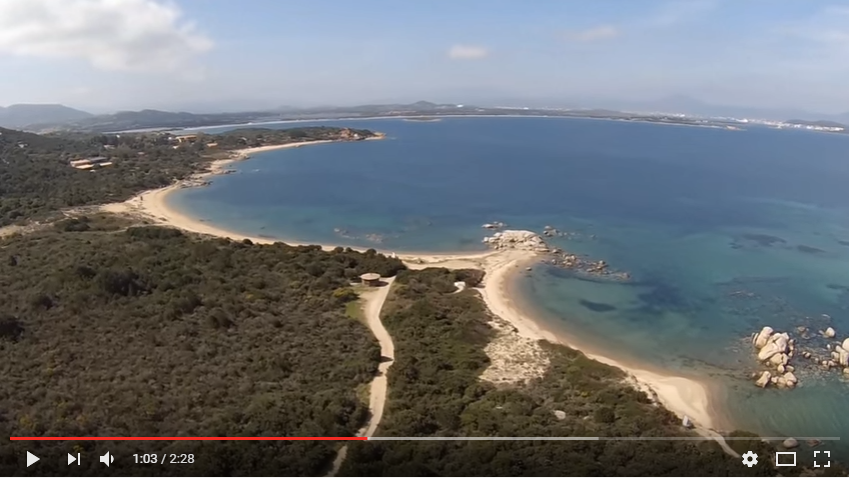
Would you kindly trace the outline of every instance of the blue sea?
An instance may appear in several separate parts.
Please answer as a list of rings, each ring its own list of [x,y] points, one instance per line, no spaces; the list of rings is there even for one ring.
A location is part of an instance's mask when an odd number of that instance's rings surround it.
[[[756,388],[749,376],[757,369],[748,336],[766,325],[791,332],[800,325],[815,331],[833,326],[841,340],[849,336],[849,135],[750,127],[744,131],[612,121],[553,118],[447,118],[435,123],[393,119],[320,122],[386,132],[384,141],[328,144],[262,153],[235,166],[239,173],[216,177],[210,187],[182,190],[168,198],[172,205],[219,226],[247,234],[293,240],[365,246],[390,251],[482,251],[483,223],[498,221],[539,232],[548,225],[568,234],[551,241],[564,249],[607,261],[613,268],[631,273],[631,281],[620,283],[589,278],[554,266],[541,265],[516,281],[524,301],[554,330],[605,348],[613,356],[706,379],[717,385],[717,406],[736,427],[769,436],[839,436],[849,430],[849,382],[839,373],[825,373],[796,359],[801,385],[793,391]],[[823,338],[799,342],[827,356]],[[264,125],[278,129],[309,123]],[[821,448],[846,449],[845,441]]]

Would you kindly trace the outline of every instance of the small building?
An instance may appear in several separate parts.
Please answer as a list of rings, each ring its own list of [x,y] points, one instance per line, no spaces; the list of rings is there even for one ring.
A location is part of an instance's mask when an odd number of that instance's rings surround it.
[[[380,280],[381,276],[376,273],[365,273],[360,276],[361,282],[362,280],[363,285],[370,287],[375,287],[380,285]]]
[[[81,169],[86,170],[94,168],[95,166],[100,167],[105,167],[110,166],[114,164],[105,157],[101,156],[84,159],[74,160],[69,162],[70,166],[76,169]]]
[[[197,141],[198,137],[197,135],[179,135],[181,136],[176,136],[175,139],[180,143],[193,143]]]

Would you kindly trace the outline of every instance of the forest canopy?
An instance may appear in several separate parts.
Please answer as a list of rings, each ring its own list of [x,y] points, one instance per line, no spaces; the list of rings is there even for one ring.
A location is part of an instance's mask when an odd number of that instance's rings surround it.
[[[190,236],[171,228],[129,226],[109,215],[60,222],[49,230],[3,240],[0,267],[0,371],[0,435],[5,436],[352,436],[366,419],[369,407],[356,393],[372,379],[379,361],[379,347],[367,328],[346,313],[346,302],[353,297],[338,294],[366,271],[391,276],[404,268],[398,259],[340,248],[327,253],[316,246],[260,245]],[[213,442],[197,448],[200,472],[217,477],[226,469],[248,468],[264,475],[318,475],[335,455],[334,443],[269,444]],[[22,450],[39,451],[32,443],[0,447],[0,475],[17,474]],[[57,456],[71,445],[60,442],[42,443],[40,451]],[[110,444],[112,453],[133,454],[126,444]],[[146,444],[150,451],[166,446],[163,441]]]

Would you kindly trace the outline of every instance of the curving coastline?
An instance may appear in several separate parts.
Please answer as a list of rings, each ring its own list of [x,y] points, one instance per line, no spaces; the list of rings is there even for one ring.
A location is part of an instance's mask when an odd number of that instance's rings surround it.
[[[564,344],[582,352],[592,359],[621,369],[631,376],[634,386],[652,394],[668,409],[680,417],[689,417],[701,434],[715,438],[710,432],[723,423],[722,418],[711,405],[710,392],[707,384],[694,379],[647,369],[639,364],[618,360],[575,340],[560,336],[544,328],[531,312],[523,309],[509,286],[510,280],[527,266],[538,261],[541,256],[536,252],[520,250],[500,250],[466,254],[414,253],[397,254],[409,268],[419,269],[427,267],[470,268],[483,269],[486,273],[480,292],[484,301],[491,312],[512,324],[522,337]],[[100,208],[106,212],[131,215],[160,225],[174,227],[190,232],[239,240],[248,239],[255,243],[268,244],[281,241],[291,245],[315,244],[246,235],[224,229],[190,216],[170,207],[167,202],[168,195],[184,186],[177,183],[166,187],[145,192],[125,202],[104,205]],[[250,154],[279,149],[285,149],[332,142],[327,140],[252,148],[234,151],[232,158],[212,162],[208,172],[195,176],[195,181],[223,173],[226,166],[236,161],[249,159]],[[317,244],[327,251],[335,248],[339,244]]]

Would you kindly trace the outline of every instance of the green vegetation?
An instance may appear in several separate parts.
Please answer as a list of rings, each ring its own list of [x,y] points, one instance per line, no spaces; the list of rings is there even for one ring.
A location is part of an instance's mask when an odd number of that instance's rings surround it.
[[[368,407],[356,395],[372,378],[379,361],[379,347],[365,326],[345,315],[349,294],[337,294],[365,271],[391,275],[404,268],[400,261],[373,252],[360,253],[340,248],[328,253],[317,247],[291,247],[281,243],[264,246],[218,239],[198,239],[169,228],[132,227],[110,215],[61,221],[48,230],[3,240],[0,264],[0,369],[0,436],[352,436],[366,419]],[[318,475],[334,456],[334,442],[209,442],[191,445],[150,442],[144,448],[154,453],[190,445],[199,457],[192,473],[221,476],[244,470],[263,475]],[[0,475],[19,474],[19,458],[25,450],[57,458],[74,445],[60,442],[14,443],[0,448]],[[80,442],[84,454],[107,449],[124,459],[139,451],[137,444]],[[65,465],[56,459],[39,463],[40,474],[65,473]],[[92,456],[83,461],[81,473],[93,475],[98,461]],[[158,473],[186,473],[178,466]]]
[[[621,371],[586,358],[582,353],[559,345],[543,344],[551,359],[551,367],[543,378],[521,387],[500,387],[478,380],[489,361],[482,349],[493,337],[487,310],[472,289],[454,295],[452,283],[466,272],[432,269],[400,272],[384,309],[383,322],[394,339],[396,361],[389,374],[389,401],[378,434],[385,436],[610,436],[614,437],[690,435],[673,414],[651,403],[647,396],[624,383]],[[712,442],[656,441],[540,442],[373,442],[351,445],[341,475],[428,476],[554,476],[559,475],[602,476],[684,476],[773,475],[776,471],[765,465],[748,470]],[[768,455],[770,446],[759,442],[751,442],[754,451]],[[564,410],[566,418],[558,421],[553,411]]]
[[[244,147],[341,138],[347,129],[333,127],[309,127],[284,130],[256,129],[241,129],[217,135],[199,135],[198,141],[175,148],[177,144],[168,133],[43,136],[0,128],[0,227],[47,219],[67,208],[123,201],[142,191],[162,187],[206,169],[206,164],[216,153]],[[70,167],[69,161],[98,155],[107,157],[114,165],[93,171],[80,170]],[[363,138],[375,135],[368,130],[350,130]],[[218,147],[212,150],[206,146],[211,142],[218,142]]]

